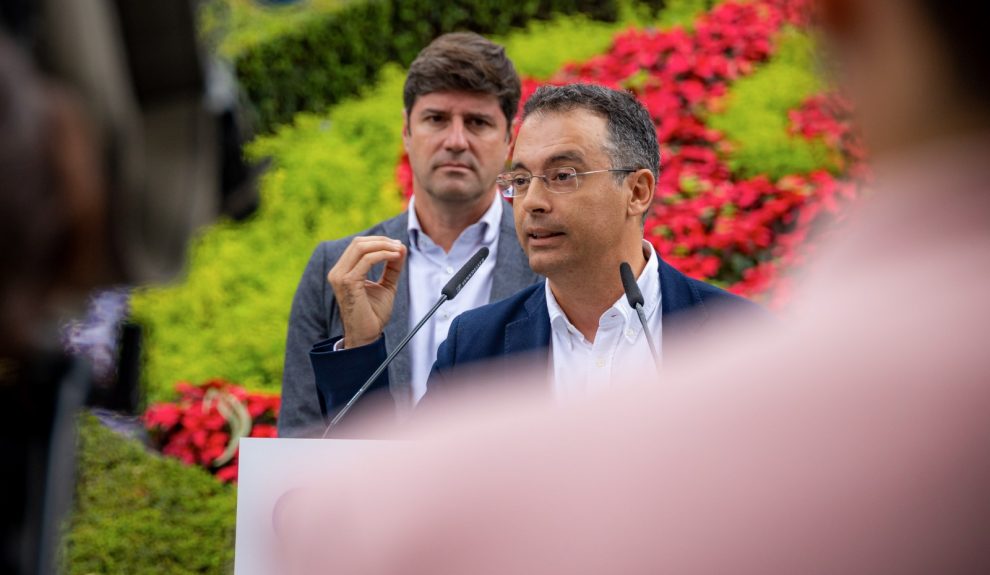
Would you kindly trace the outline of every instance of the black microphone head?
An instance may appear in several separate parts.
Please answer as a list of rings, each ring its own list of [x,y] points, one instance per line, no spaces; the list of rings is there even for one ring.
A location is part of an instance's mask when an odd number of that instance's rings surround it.
[[[644,305],[644,299],[630,265],[627,261],[620,264],[620,276],[625,294],[630,306],[634,308],[638,305]]]
[[[453,300],[480,267],[489,254],[489,249],[483,246],[449,281],[440,292],[445,296],[447,300]]]

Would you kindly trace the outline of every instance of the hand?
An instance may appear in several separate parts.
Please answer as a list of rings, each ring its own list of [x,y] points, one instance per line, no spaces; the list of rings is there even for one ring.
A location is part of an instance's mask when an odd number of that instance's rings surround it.
[[[356,237],[345,250],[336,264],[328,273],[327,279],[334,291],[340,309],[344,333],[344,348],[359,347],[374,342],[383,331],[391,316],[399,278],[406,258],[407,247],[397,240],[380,236]],[[366,278],[372,267],[381,262],[387,262],[381,277],[377,283]]]

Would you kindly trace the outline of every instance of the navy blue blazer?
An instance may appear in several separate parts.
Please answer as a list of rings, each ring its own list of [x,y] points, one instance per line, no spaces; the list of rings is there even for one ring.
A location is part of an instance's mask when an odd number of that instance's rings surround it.
[[[540,350],[548,350],[551,339],[551,327],[545,295],[545,284],[541,282],[528,287],[505,299],[463,313],[453,320],[446,339],[440,346],[428,383],[427,397],[444,391],[447,381],[446,374],[456,368],[476,362],[527,353],[540,358]],[[741,315],[765,321],[770,315],[755,303],[684,275],[661,259],[659,263],[662,321],[662,346],[665,364],[675,355],[682,342],[697,334],[718,329],[731,318]],[[330,417],[347,402],[387,355],[384,338],[366,346],[333,352],[332,347],[340,337],[317,343],[310,354],[318,390],[322,397],[325,417]],[[387,369],[368,390],[388,390]]]

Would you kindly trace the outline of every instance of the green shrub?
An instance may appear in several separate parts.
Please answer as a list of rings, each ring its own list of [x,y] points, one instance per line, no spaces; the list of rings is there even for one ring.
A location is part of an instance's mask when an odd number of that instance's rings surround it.
[[[691,30],[699,15],[710,10],[716,5],[725,1],[723,0],[646,0],[638,5],[649,12],[648,16],[655,18],[659,27],[666,28],[677,26]]]
[[[75,509],[69,521],[70,530],[65,539],[62,559],[64,572],[71,574],[114,573],[154,573],[158,575],[231,572],[233,562],[236,491],[223,485],[205,471],[148,452],[137,442],[124,438],[104,428],[93,416],[81,417]]]
[[[291,121],[294,114],[301,111],[323,112],[332,104],[348,96],[356,95],[362,88],[374,84],[383,65],[392,59],[394,41],[389,22],[391,10],[387,2],[370,1],[353,3],[329,14],[313,16],[301,22],[290,32],[240,51],[234,59],[237,77],[254,109],[258,126],[263,131],[271,131],[278,125]]]
[[[777,52],[770,61],[751,75],[735,82],[729,89],[725,108],[721,113],[711,115],[707,121],[709,126],[724,133],[733,148],[728,160],[730,168],[742,179],[764,174],[775,180],[790,173],[807,173],[822,167],[835,169],[831,153],[823,143],[792,136],[788,133],[789,122],[788,111],[796,108],[808,97],[823,90],[822,80],[815,74],[814,41],[807,35],[791,29],[783,32],[778,42]]]
[[[231,57],[244,50],[264,43],[284,34],[289,33],[299,26],[314,18],[319,18],[337,10],[346,5],[349,0],[308,0],[282,6],[265,4],[254,0],[209,0],[200,4],[199,17],[201,34],[211,48],[222,56]]]
[[[460,0],[444,3],[441,9],[433,0],[369,0],[344,3],[337,9],[313,10],[307,18],[293,18],[291,28],[262,23],[262,28],[279,30],[281,34],[272,37],[268,31],[254,35],[242,31],[239,36],[243,45],[221,42],[225,52],[233,59],[239,81],[256,110],[259,127],[266,132],[289,120],[299,111],[322,112],[334,103],[376,82],[378,72],[387,61],[408,65],[423,46],[440,34],[458,30],[472,30],[480,33],[501,35],[534,19],[547,19],[555,14],[582,13],[596,20],[615,21],[619,13],[618,0],[527,0],[519,2],[503,2],[499,0]],[[252,39],[260,36],[268,40],[263,42]]]
[[[557,72],[568,62],[579,62],[606,51],[610,47],[615,33],[628,25],[624,23],[612,23],[596,21],[582,15],[568,16],[549,21],[533,21],[527,25],[525,34],[518,34],[494,39],[504,45],[507,53],[520,73],[524,75],[544,80]]]
[[[172,385],[178,380],[201,381],[217,376],[253,388],[279,389],[287,319],[296,284],[317,242],[353,233],[400,212],[403,204],[396,187],[394,171],[401,144],[401,73],[392,68],[379,89],[364,100],[344,102],[325,118],[302,113],[292,124],[254,142],[248,152],[255,157],[271,156],[274,164],[262,181],[260,211],[244,223],[223,222],[208,229],[192,246],[188,274],[179,286],[139,291],[132,300],[135,317],[147,330],[145,381],[150,401],[173,397]]]

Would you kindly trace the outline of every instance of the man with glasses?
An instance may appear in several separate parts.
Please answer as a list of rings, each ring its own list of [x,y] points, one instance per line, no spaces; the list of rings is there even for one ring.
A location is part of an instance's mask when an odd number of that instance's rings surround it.
[[[520,80],[503,48],[474,33],[454,33],[436,38],[412,63],[404,86],[405,124],[402,138],[412,166],[414,194],[407,211],[354,236],[318,245],[297,288],[289,323],[278,435],[288,437],[321,434],[324,421],[346,403],[420,317],[424,316],[454,273],[483,246],[491,253],[467,287],[431,319],[397,358],[361,403],[364,408],[378,399],[407,413],[423,395],[435,353],[456,314],[508,296],[540,279],[529,268],[515,236],[510,206],[497,195],[495,179],[507,160],[512,126],[520,98]],[[327,376],[314,378],[314,368],[321,372]]]
[[[765,318],[763,309],[744,299],[685,276],[661,260],[643,234],[644,219],[653,201],[659,169],[659,149],[655,127],[646,109],[630,94],[594,85],[542,86],[526,103],[510,169],[495,180],[502,194],[512,201],[517,235],[533,270],[548,280],[526,288],[510,298],[464,313],[453,321],[446,341],[440,346],[430,385],[430,397],[443,390],[453,369],[476,361],[532,351],[550,360],[554,396],[563,399],[593,394],[611,386],[612,375],[629,368],[656,370],[655,355],[665,364],[677,356],[677,348],[707,332],[719,331],[734,317]],[[637,314],[626,301],[619,271],[622,262],[630,264],[642,295],[647,337]],[[660,349],[649,349],[651,338]]]

